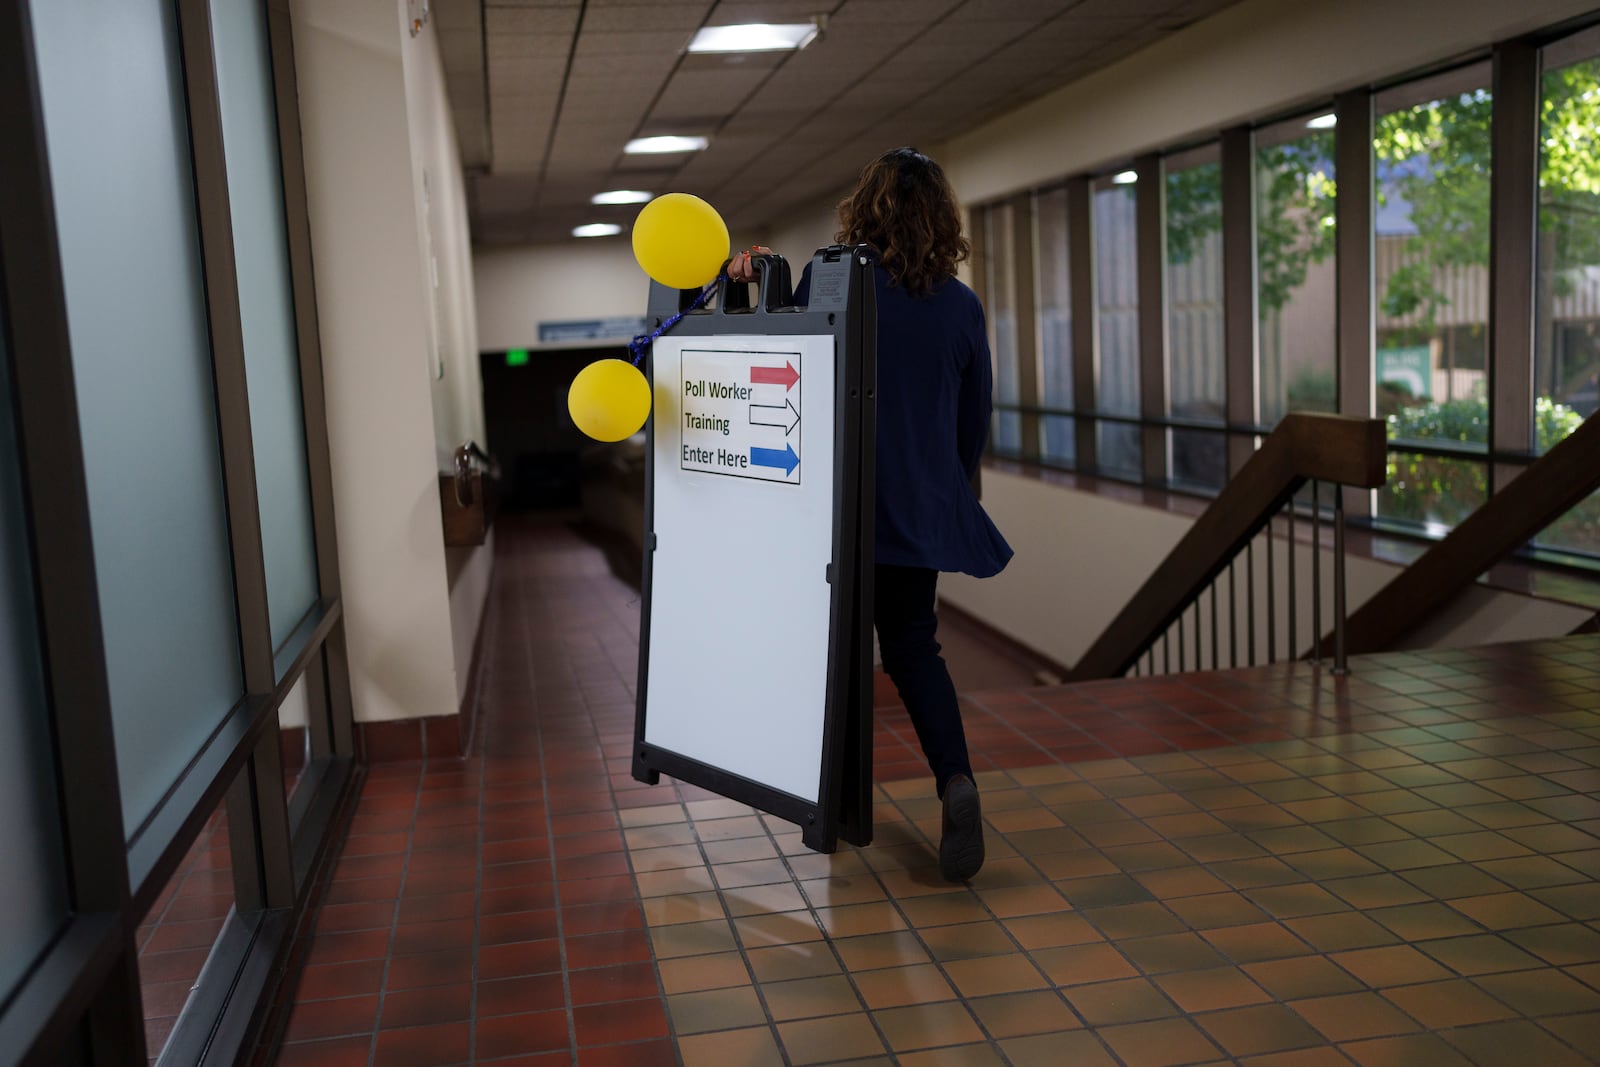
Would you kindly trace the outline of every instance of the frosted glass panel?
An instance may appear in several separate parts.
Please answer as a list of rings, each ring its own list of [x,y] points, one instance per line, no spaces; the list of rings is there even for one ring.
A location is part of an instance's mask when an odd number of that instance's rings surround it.
[[[125,825],[130,835],[144,821],[242,692],[236,621],[180,58],[172,5],[161,0],[56,0],[31,6],[80,420]]]
[[[68,913],[52,752],[50,745],[36,627],[36,612],[22,507],[9,369],[4,348],[4,322],[0,320],[0,491],[0,855],[6,858],[0,865],[0,1003],[60,928]]]
[[[271,70],[264,7],[258,0],[210,0],[240,300],[271,631],[275,649],[285,641],[318,596],[312,532],[297,350]]]

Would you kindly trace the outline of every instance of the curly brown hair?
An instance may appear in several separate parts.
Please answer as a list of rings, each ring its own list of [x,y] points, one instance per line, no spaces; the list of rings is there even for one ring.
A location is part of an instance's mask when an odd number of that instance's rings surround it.
[[[956,265],[969,257],[972,248],[962,232],[960,211],[956,197],[940,165],[911,147],[900,147],[886,153],[866,165],[855,189],[838,207],[840,227],[835,239],[841,243],[870,245],[877,253],[892,282],[915,294],[924,294],[955,274]]]

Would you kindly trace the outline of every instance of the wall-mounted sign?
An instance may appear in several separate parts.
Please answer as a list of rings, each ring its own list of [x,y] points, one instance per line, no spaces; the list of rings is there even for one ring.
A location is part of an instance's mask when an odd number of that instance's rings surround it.
[[[549,322],[541,322],[539,326],[539,343],[544,344],[555,344],[605,340],[629,341],[637,335],[647,332],[645,318],[621,316],[596,319]]]
[[[1431,399],[1432,393],[1433,360],[1431,347],[1427,345],[1378,348],[1376,356],[1377,381],[1393,383],[1407,390],[1414,399]]]

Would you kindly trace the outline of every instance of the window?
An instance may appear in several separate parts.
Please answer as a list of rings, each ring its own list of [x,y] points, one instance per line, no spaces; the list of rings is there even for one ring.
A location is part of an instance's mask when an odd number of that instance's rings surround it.
[[[278,137],[265,7],[212,0],[210,5],[217,52],[217,72],[244,343],[273,649],[281,648],[318,598],[300,381]]]
[[[1132,170],[1097,179],[1092,185],[1091,204],[1095,302],[1096,374],[1096,408],[1099,413],[1137,418],[1140,413],[1139,366],[1136,187]],[[1138,479],[1142,474],[1139,426],[1101,420],[1096,432],[1099,469],[1107,474]]]
[[[1172,485],[1210,492],[1227,483],[1231,432],[1254,437],[1292,411],[1340,411],[1336,115],[1326,106],[1256,128],[1230,182],[1250,181],[1251,211],[1227,222],[1253,257],[1249,291],[1225,294],[1222,145],[1213,142],[1164,154],[1158,180],[1124,169],[1032,191],[1032,255],[1018,246],[1013,202],[983,208],[997,387],[996,450],[1078,467],[1076,425],[1083,419],[1094,426],[1095,474],[1138,481],[1145,477],[1145,443],[1165,439]],[[1340,150],[1371,151],[1372,185],[1352,191],[1373,201],[1371,231],[1345,235],[1357,259],[1350,276],[1371,278],[1371,333],[1355,324],[1356,373],[1371,372],[1373,415],[1385,420],[1390,443],[1389,484],[1373,493],[1371,516],[1443,535],[1489,497],[1491,189],[1493,115],[1492,62],[1480,59],[1373,92],[1370,147],[1361,128]],[[1600,24],[1543,46],[1537,75],[1540,91],[1537,204],[1504,204],[1508,212],[1537,221],[1533,354],[1499,352],[1498,373],[1535,383],[1528,449],[1543,454],[1600,408]],[[1140,280],[1161,269],[1165,421],[1143,407],[1141,355]],[[1536,547],[1600,555],[1599,493],[1539,535]],[[1225,295],[1253,300],[1255,316],[1251,367],[1230,364]],[[1032,285],[1037,364],[1020,367],[1015,316],[1020,285]],[[1138,241],[1140,192],[1161,199],[1161,258]],[[1228,373],[1254,374],[1253,410],[1229,411]],[[1086,396],[1075,391],[1074,359],[1092,364],[1094,387]],[[1037,440],[1021,441],[1024,409],[1038,422]],[[1074,351],[1073,314],[1092,342]],[[1522,414],[1501,411],[1501,425],[1520,424]],[[1518,456],[1495,456],[1514,468]]]
[[[1164,186],[1166,327],[1170,416],[1224,425],[1226,421],[1224,351],[1222,215],[1222,183],[1219,145],[1214,143],[1165,160]],[[1219,432],[1174,429],[1169,434],[1173,482],[1219,488],[1227,479],[1226,436]]]
[[[1561,437],[1578,423],[1564,415],[1569,411],[1583,419],[1600,408],[1600,31],[1592,30],[1545,49],[1541,107],[1535,358],[1535,380],[1541,429],[1548,418]],[[1542,453],[1560,438],[1542,435],[1533,445]]]
[[[41,5],[34,24],[79,413],[124,816],[130,838],[158,805],[218,724],[244,693],[190,141],[176,12],[171,5],[145,0],[119,8],[119,21],[98,20],[68,5]]]
[[[984,263],[987,312],[994,369],[994,401],[996,405],[1016,407],[1021,401],[1016,325],[1016,310],[1013,241],[1014,212],[1011,203],[1002,203],[987,207],[984,234]],[[999,454],[1016,455],[1021,451],[1020,415],[1014,410],[997,410],[991,448]]]
[[[1389,90],[1377,97],[1374,143],[1377,205],[1374,243],[1376,336],[1374,379],[1378,414],[1390,418],[1390,437],[1406,439],[1445,439],[1477,445],[1487,444],[1487,379],[1479,358],[1464,365],[1454,359],[1458,340],[1481,339],[1488,319],[1488,290],[1491,102],[1488,64],[1481,64]]]
[[[1038,344],[1040,407],[1051,409],[1071,410],[1073,403],[1072,353],[1068,213],[1065,187],[1038,193],[1034,195],[1036,312]],[[1070,466],[1075,463],[1074,419],[1063,415],[1043,415],[1040,419],[1040,454],[1042,462]]]
[[[1331,412],[1337,410],[1336,361],[1334,132],[1331,114],[1321,113],[1281,122],[1255,132],[1255,271],[1258,306],[1258,419],[1271,426],[1290,410]]]
[[[1539,169],[1539,194],[1534,384],[1535,408],[1533,448],[1542,454],[1600,409],[1600,127],[1600,29],[1592,29],[1545,48],[1543,58]],[[1539,534],[1536,545],[1600,556],[1600,494],[1595,494]]]
[[[1376,196],[1374,259],[1375,313],[1374,383],[1378,416],[1387,418],[1389,437],[1394,441],[1442,442],[1484,449],[1488,440],[1487,378],[1482,351],[1488,312],[1491,101],[1488,64],[1479,64],[1389,90],[1376,98],[1374,141]],[[1391,482],[1377,494],[1377,515],[1436,527],[1454,526],[1487,498],[1487,471],[1482,461],[1396,451],[1391,458]]]

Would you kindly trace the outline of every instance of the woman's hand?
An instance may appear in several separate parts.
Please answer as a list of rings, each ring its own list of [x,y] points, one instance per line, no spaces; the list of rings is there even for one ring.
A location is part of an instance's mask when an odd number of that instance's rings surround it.
[[[752,261],[752,255],[770,255],[772,250],[763,246],[755,246],[751,248],[735,254],[730,260],[727,270],[727,277],[736,282],[753,282],[758,280],[759,273]]]

